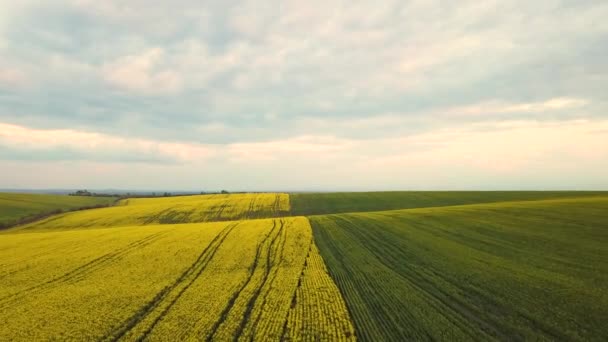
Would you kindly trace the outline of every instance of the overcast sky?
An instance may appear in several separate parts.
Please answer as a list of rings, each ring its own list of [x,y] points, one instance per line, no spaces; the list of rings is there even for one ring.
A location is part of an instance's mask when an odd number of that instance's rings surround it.
[[[329,1],[239,1],[61,0],[27,1],[0,0],[0,188],[75,188],[287,190],[490,189],[608,189],[608,2],[602,0],[566,1]]]

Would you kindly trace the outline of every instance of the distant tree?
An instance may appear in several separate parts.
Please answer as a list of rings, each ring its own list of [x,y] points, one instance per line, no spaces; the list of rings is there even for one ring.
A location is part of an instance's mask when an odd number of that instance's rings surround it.
[[[221,190],[221,194],[228,194],[230,193],[226,190]]]
[[[92,194],[88,191],[86,189],[84,190],[79,190],[75,192],[70,194],[70,195],[75,196],[91,196]]]

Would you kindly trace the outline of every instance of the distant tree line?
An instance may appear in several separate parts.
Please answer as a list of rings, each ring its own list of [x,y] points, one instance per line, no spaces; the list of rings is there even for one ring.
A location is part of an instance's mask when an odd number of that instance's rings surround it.
[[[81,196],[100,197],[121,197],[123,196],[118,194],[102,193],[98,193],[90,192],[87,190],[80,190],[67,194],[70,196]]]
[[[78,190],[67,195],[72,196],[80,196],[103,197],[116,197],[120,199],[129,198],[143,198],[166,197],[187,196],[191,196],[197,193],[179,193],[163,192],[155,193],[157,192],[147,193],[129,193],[131,192],[123,193],[99,193],[91,192],[85,189],[86,190]],[[220,191],[201,191],[199,195],[212,194],[229,194],[230,192],[226,190],[222,190]]]

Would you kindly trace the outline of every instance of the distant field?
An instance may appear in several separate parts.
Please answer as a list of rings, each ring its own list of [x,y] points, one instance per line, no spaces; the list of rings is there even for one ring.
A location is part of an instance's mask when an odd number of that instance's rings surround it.
[[[40,230],[72,228],[95,228],[139,225],[189,223],[265,218],[284,216],[290,211],[289,195],[285,194],[273,193],[252,193],[250,194],[232,194],[210,195],[182,196],[159,198],[137,198],[121,200],[116,206],[55,216],[50,218],[22,228],[28,230],[33,229]]]
[[[608,341],[608,197],[486,204],[367,213],[315,216],[310,218],[317,244],[332,276],[341,290],[355,324],[358,339],[369,341],[392,340],[557,340]]]
[[[155,225],[114,229],[96,229],[34,232],[17,234],[6,232],[0,235],[0,340],[143,340],[281,340],[348,340],[354,338],[354,331],[340,293],[328,274],[313,242],[311,229],[307,219],[294,218],[174,225]]]
[[[535,191],[396,191],[394,192],[358,192],[336,193],[300,193],[290,194],[291,210],[292,215],[311,215],[341,213],[377,211],[414,208],[446,206],[466,204],[486,203],[508,201],[534,200],[577,197],[582,196],[606,196],[608,192]]]
[[[108,205],[114,202],[117,198],[107,197],[71,196],[63,195],[35,194],[4,193],[0,193],[0,227],[11,225],[21,220],[35,216],[39,216],[55,212],[76,209],[84,207],[92,207],[102,205]]]

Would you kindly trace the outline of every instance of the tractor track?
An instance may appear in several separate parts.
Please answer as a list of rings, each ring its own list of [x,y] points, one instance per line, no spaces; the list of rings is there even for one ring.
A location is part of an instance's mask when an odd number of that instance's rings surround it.
[[[244,289],[249,285],[252,280],[261,258],[265,246],[270,238],[271,239],[268,244],[269,254],[273,245],[281,231],[284,227],[284,223],[282,221],[277,234],[274,233],[277,228],[277,224],[276,220],[273,220],[273,226],[268,234],[264,238],[257,247],[254,262],[250,268],[250,271],[247,279],[238,290],[234,292],[228,303],[222,312],[219,319],[213,324],[211,331],[205,340],[208,341],[212,341],[219,328],[226,320],[233,308],[236,302],[241,295]],[[252,299],[250,299],[245,313],[243,317],[247,317],[251,310],[250,308],[253,304]],[[266,265],[265,273],[262,280],[262,285],[264,284],[268,275],[266,270],[269,266]],[[258,288],[254,294],[253,298],[259,294],[260,288]],[[238,332],[234,339],[238,339]],[[239,325],[239,332],[242,330]],[[274,234],[275,236],[271,238]]]
[[[132,251],[148,245],[159,239],[163,235],[167,232],[160,232],[146,237],[140,240],[133,242],[122,248],[105,254],[71,270],[59,276],[9,295],[0,299],[0,308],[4,308],[12,302],[36,290],[42,290],[49,289],[57,285],[65,283],[72,283],[84,279],[88,275],[98,270],[106,267],[119,260]]]
[[[136,340],[140,341],[145,339],[168,312],[188,288],[196,281],[206,268],[219,248],[230,233],[239,224],[238,222],[226,226],[209,244],[199,255],[197,259],[171,284],[163,289],[154,296],[152,300],[142,306],[137,312],[124,322],[112,332],[103,337],[101,341],[118,341],[148,317],[177,289],[175,297],[171,299],[167,307],[162,310],[160,314],[152,323]],[[181,289],[177,290],[180,285],[186,281],[186,285]]]
[[[274,270],[274,272],[267,282],[264,282],[260,288],[261,290],[267,283],[270,287],[276,279],[280,266],[284,260],[284,254],[287,237],[287,230],[290,225],[286,225],[283,229],[284,222],[281,218],[281,228],[279,240],[275,249],[281,251],[273,253],[273,257],[269,257],[267,261],[267,267],[270,271]],[[248,316],[244,316],[239,327],[240,328],[237,334],[237,338],[241,336],[246,324],[249,319],[250,312]],[[251,331],[252,336],[255,336],[261,316],[260,312],[251,326],[252,332]],[[264,294],[261,300],[260,308],[264,308],[267,302],[270,291],[270,288],[264,293]],[[252,308],[257,300],[257,297],[253,302],[251,306]],[[271,261],[273,265],[270,265]]]

